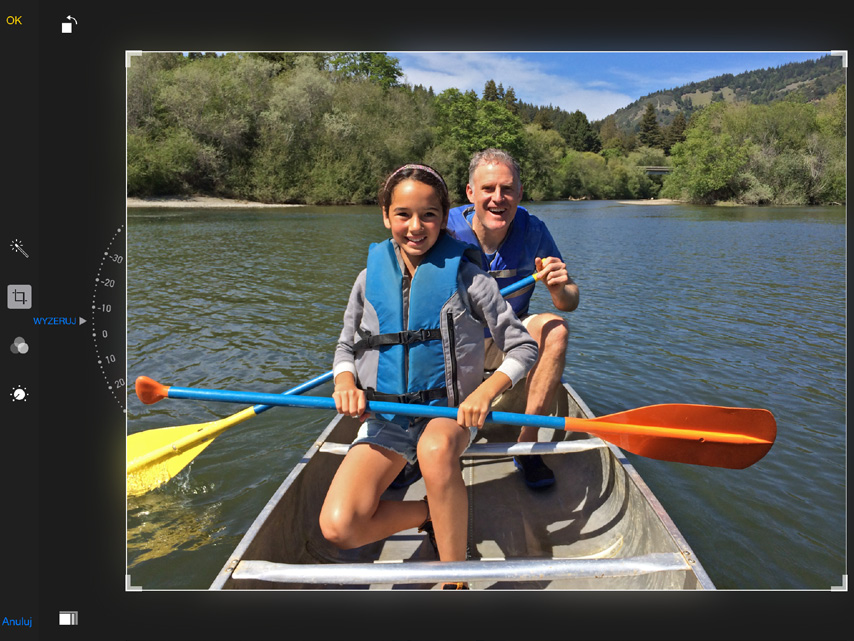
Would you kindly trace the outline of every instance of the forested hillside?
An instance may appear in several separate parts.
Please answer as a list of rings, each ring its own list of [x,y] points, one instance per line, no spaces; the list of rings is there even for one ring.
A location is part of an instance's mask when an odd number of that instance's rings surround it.
[[[838,88],[846,83],[846,75],[839,56],[828,55],[816,60],[788,64],[773,68],[747,71],[738,75],[728,74],[670,89],[663,90],[644,96],[613,114],[617,127],[627,131],[637,131],[647,104],[652,103],[663,125],[668,125],[679,112],[688,120],[697,111],[715,102],[746,102],[758,105],[764,105],[784,99],[813,102],[836,92]]]
[[[464,202],[468,160],[472,153],[489,146],[500,146],[516,156],[522,167],[527,200],[645,198],[662,195],[699,202],[729,201],[756,204],[815,204],[845,201],[845,87],[834,80],[834,71],[814,77],[777,70],[773,83],[735,76],[727,89],[744,96],[787,95],[766,105],[748,101],[711,100],[704,107],[696,97],[722,85],[715,79],[691,86],[691,109],[672,113],[647,100],[636,126],[620,128],[616,115],[592,124],[583,113],[527,104],[500,81],[488,80],[481,95],[452,88],[435,94],[431,88],[404,85],[397,59],[378,53],[289,53],[209,54],[147,53],[134,58],[127,77],[127,166],[129,196],[202,194],[275,203],[339,204],[375,202],[377,189],[387,172],[405,162],[427,162],[443,173],[456,201]],[[648,165],[672,165],[673,172],[665,178],[645,172]],[[773,89],[785,81],[790,90]]]

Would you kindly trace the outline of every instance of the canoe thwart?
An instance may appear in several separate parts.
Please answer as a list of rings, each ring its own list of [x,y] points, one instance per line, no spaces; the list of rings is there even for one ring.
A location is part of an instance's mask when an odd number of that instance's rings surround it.
[[[597,438],[591,438],[568,441],[550,442],[477,443],[473,444],[462,453],[461,458],[499,457],[527,455],[538,455],[559,454],[588,451],[594,449],[608,447],[607,443]],[[345,456],[351,446],[349,444],[325,442],[321,445],[320,452]]]
[[[680,553],[652,553],[628,558],[590,559],[545,559],[475,560],[456,562],[429,561],[425,562],[352,563],[334,564],[293,564],[246,560],[240,561],[231,577],[238,580],[253,580],[277,583],[354,585],[371,584],[411,584],[448,581],[538,581],[571,578],[603,578],[680,571],[690,572],[692,568]]]

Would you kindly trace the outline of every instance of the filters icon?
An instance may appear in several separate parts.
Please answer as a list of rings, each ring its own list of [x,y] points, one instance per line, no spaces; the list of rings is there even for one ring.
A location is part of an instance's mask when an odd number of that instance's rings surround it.
[[[29,347],[24,338],[22,337],[16,337],[13,342],[10,348],[13,354],[25,354],[29,351]]]

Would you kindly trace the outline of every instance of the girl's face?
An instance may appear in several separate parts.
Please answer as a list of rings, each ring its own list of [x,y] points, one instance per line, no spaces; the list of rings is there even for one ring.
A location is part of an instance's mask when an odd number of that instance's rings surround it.
[[[383,210],[384,223],[402,250],[404,262],[412,275],[425,255],[438,239],[441,231],[446,227],[447,219],[435,190],[432,186],[412,179],[406,179],[398,184],[393,190],[389,208]]]

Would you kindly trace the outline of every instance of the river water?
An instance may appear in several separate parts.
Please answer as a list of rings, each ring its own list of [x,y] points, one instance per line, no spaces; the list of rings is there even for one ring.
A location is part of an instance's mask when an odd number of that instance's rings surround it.
[[[846,567],[846,229],[844,208],[723,208],[595,202],[530,203],[530,211],[547,222],[582,293],[579,309],[565,315],[572,329],[565,376],[598,415],[659,403],[685,403],[766,408],[776,416],[779,437],[767,457],[746,470],[728,470],[661,462],[628,455],[688,541],[718,589],[781,590],[827,590],[842,585]],[[128,378],[146,375],[169,384],[278,393],[328,371],[350,288],[365,259],[368,243],[388,237],[376,207],[297,207],[249,210],[130,209],[128,215]],[[171,482],[143,496],[127,499],[127,561],[131,584],[146,589],[206,589],[268,499],[332,416],[327,411],[277,407],[225,432]],[[128,395],[128,432],[203,422],[229,416],[244,406],[174,400],[147,407]],[[548,310],[551,299],[539,285],[531,308]],[[328,384],[313,393],[331,394]]]

